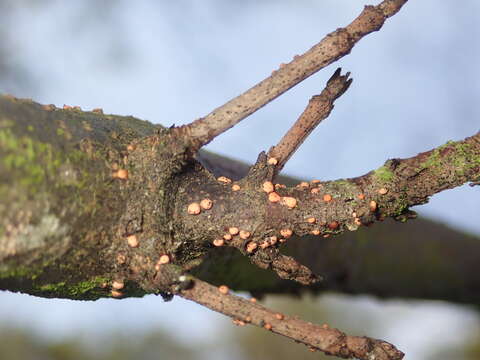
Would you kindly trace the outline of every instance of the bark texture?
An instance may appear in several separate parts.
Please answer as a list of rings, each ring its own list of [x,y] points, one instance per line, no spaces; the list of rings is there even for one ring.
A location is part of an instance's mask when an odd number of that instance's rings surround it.
[[[120,296],[139,296],[152,291],[149,280],[157,274],[154,269],[162,255],[168,255],[168,260],[214,284],[226,283],[233,288],[255,293],[296,293],[305,288],[296,282],[280,279],[270,272],[256,268],[249,263],[257,252],[244,256],[230,247],[213,247],[212,240],[225,234],[232,225],[251,232],[246,240],[238,236],[232,242],[242,249],[247,241],[259,241],[289,225],[297,235],[307,235],[298,240],[295,235],[286,243],[285,251],[326,279],[313,285],[309,291],[336,290],[353,294],[368,293],[387,297],[446,299],[451,301],[477,303],[476,254],[479,240],[426,220],[417,220],[406,225],[387,222],[331,239],[309,234],[317,226],[323,235],[344,231],[352,218],[351,209],[366,223],[386,216],[400,216],[400,221],[411,202],[425,202],[427,198],[420,190],[411,199],[408,191],[401,196],[397,192],[405,186],[404,181],[417,181],[419,177],[447,168],[446,176],[435,183],[427,181],[440,190],[465,179],[469,173],[478,172],[478,142],[449,143],[414,160],[398,161],[364,177],[320,184],[322,193],[311,194],[319,184],[280,189],[282,196],[293,195],[301,204],[313,204],[311,209],[318,212],[316,224],[305,223],[304,211],[269,202],[261,188],[268,166],[260,162],[251,171],[248,180],[240,180],[248,171],[248,166],[207,153],[200,153],[197,158],[201,162],[190,162],[179,174],[171,168],[172,161],[158,155],[160,146],[172,147],[166,140],[158,142],[165,129],[131,117],[53,108],[6,96],[0,98],[0,289],[20,291],[44,297],[60,297],[86,300],[120,295],[111,291],[113,280],[124,283]],[[365,213],[362,217],[351,208],[349,211],[334,210],[338,228],[330,229],[327,224],[334,220],[328,209],[334,202],[356,203]],[[188,203],[212,198],[213,207],[197,215],[187,214]],[[230,185],[215,180],[221,174],[234,180]],[[378,208],[373,213],[369,209],[370,197],[378,201]],[[332,194],[332,202],[317,201],[324,193]],[[359,192],[367,195],[364,206],[355,197]],[[406,172],[407,165],[414,161],[416,172]],[[378,189],[388,185],[390,193],[378,194]],[[282,178],[279,181],[289,185],[296,180]],[[234,183],[240,184],[240,191],[231,191]],[[168,172],[177,174],[172,178],[164,179]]]
[[[20,100],[3,96],[0,100],[0,274],[1,288],[48,297],[63,297],[77,299],[94,299],[100,296],[109,296],[109,291],[102,288],[116,270],[115,257],[120,254],[125,242],[121,241],[123,234],[117,227],[118,220],[125,214],[128,192],[125,188],[126,179],[116,176],[123,167],[127,144],[134,139],[154,133],[157,128],[149,123],[132,118],[86,113],[74,110],[57,110],[50,106],[42,106],[27,100]]]

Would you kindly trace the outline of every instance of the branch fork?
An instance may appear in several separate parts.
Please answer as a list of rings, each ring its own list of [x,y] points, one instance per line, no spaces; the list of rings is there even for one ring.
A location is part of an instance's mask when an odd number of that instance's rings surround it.
[[[381,28],[386,19],[394,14],[405,4],[407,0],[386,0],[377,6],[367,6],[361,14],[348,26],[337,30],[327,36],[303,55],[297,56],[289,63],[272,72],[272,75],[237,97],[216,109],[209,114],[187,125],[171,129],[172,137],[185,144],[191,157],[195,156],[199,149],[230,128],[315,72],[349,53],[355,44],[364,36]],[[350,337],[336,330],[322,328],[282,316],[282,324],[290,324],[281,327],[270,311],[228,294],[221,294],[210,285],[197,280],[193,289],[181,291],[180,295],[233,317],[237,323],[253,323],[305,343],[328,354],[344,357],[357,357],[361,359],[401,359],[404,355],[388,343],[367,338]],[[267,156],[260,154],[259,159],[246,178],[240,183],[232,185],[237,192],[243,187],[258,187],[260,181],[267,185],[262,185],[266,189],[268,201],[294,209],[298,202],[295,197],[287,196],[280,197],[273,187],[273,181],[296,150],[319,123],[329,115],[333,108],[333,102],[348,89],[352,81],[349,77],[350,73],[341,76],[341,69],[337,69],[328,82],[324,90],[318,95],[311,98],[305,110],[277,145],[270,149]],[[215,246],[229,245],[237,248],[250,257],[251,261],[262,268],[271,268],[282,278],[293,279],[307,285],[320,280],[308,268],[300,264],[292,258],[280,254],[275,235],[266,240],[253,236],[242,236],[234,241],[230,233],[213,241]],[[190,204],[189,213],[200,214],[201,208]],[[339,226],[336,221],[327,224],[327,231],[333,231]],[[313,229],[313,233],[321,233],[320,229]],[[275,242],[268,242],[275,237]],[[249,310],[252,315],[246,315]],[[263,314],[259,317],[253,315]]]

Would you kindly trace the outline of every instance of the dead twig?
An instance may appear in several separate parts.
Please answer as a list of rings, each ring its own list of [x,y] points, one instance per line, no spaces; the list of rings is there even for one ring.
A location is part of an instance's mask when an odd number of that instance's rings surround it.
[[[284,136],[277,145],[270,149],[268,156],[277,160],[275,168],[275,176],[281,171],[288,160],[314,129],[320,122],[328,117],[334,106],[333,102],[347,90],[353,80],[348,78],[350,74],[348,71],[345,75],[341,75],[341,68],[338,68],[328,81],[326,87],[320,94],[311,98],[306,108],[299,118]]]
[[[325,324],[321,326],[309,323],[294,317],[288,316],[268,309],[254,301],[248,300],[231,294],[226,286],[216,287],[195,278],[188,289],[180,290],[179,295],[186,299],[194,301],[213,310],[234,318],[234,324],[242,326],[248,323],[287,337],[309,346],[311,350],[319,350],[327,354],[347,358],[386,360],[395,360],[402,359],[404,354],[391,344],[387,342],[367,337],[350,336]]]
[[[381,28],[386,20],[400,10],[407,0],[385,0],[377,6],[366,6],[362,12],[354,21],[344,28],[340,28],[329,34],[309,50],[302,55],[296,57],[289,63],[282,66],[270,76],[242,94],[234,98],[225,104],[217,108],[207,115],[187,125],[179,127],[173,129],[174,135],[182,138],[192,152],[196,152],[199,148],[211,141],[216,137],[294,86],[321,69],[348,54],[356,43],[366,35]]]

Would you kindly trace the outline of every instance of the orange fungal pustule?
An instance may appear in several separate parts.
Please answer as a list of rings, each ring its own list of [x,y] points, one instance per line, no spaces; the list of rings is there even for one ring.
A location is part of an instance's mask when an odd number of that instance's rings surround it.
[[[200,214],[201,210],[201,206],[199,203],[195,202],[191,203],[190,203],[187,208],[187,213],[191,215],[196,215]]]
[[[135,248],[139,246],[139,242],[137,236],[134,234],[127,236],[127,243],[130,247]]]
[[[270,192],[268,195],[268,200],[271,202],[276,203],[280,201],[281,200],[281,196],[278,193],[274,192]]]
[[[297,205],[297,200],[293,197],[282,197],[281,200],[281,204],[286,206],[291,209],[295,208]]]
[[[211,199],[205,198],[200,201],[200,207],[205,210],[207,210],[211,209],[213,205],[213,201]]]
[[[224,295],[228,294],[229,293],[229,289],[228,286],[224,285],[220,285],[218,288],[219,292]]]

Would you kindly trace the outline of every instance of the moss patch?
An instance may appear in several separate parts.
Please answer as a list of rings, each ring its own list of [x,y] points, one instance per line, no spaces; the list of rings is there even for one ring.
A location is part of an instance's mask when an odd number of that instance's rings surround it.
[[[78,282],[79,283],[69,284],[64,281],[52,284],[47,284],[39,286],[37,290],[35,291],[37,295],[48,297],[68,298],[72,299],[93,300],[103,297],[107,297],[108,293],[106,289],[101,288],[101,285],[109,280],[104,277],[96,277],[91,280]]]
[[[375,176],[380,180],[383,182],[390,182],[394,177],[395,176],[393,172],[385,166],[382,166],[374,171]]]
[[[425,161],[420,164],[420,170],[428,168],[432,169],[445,167],[445,162],[449,162],[457,175],[462,176],[467,171],[480,166],[480,156],[475,155],[475,149],[470,143],[449,141],[447,143],[437,148],[433,151],[431,153]]]
[[[6,268],[9,270],[2,270],[0,267],[0,279],[19,278],[28,278],[33,280],[42,272],[39,270],[35,269],[31,267],[25,267],[19,266],[12,269]]]
[[[29,137],[18,137],[13,134],[11,129],[0,129],[0,150],[2,153],[0,160],[3,166],[6,171],[16,171],[22,174],[18,177],[20,185],[35,191],[37,185],[43,182],[48,173],[53,174],[61,163],[61,158],[53,149],[51,145],[36,141]]]

